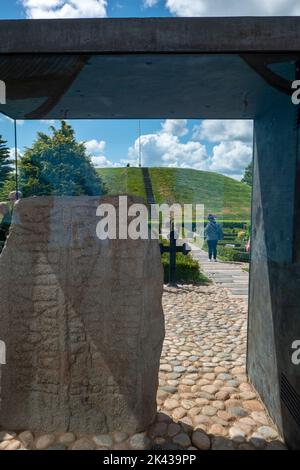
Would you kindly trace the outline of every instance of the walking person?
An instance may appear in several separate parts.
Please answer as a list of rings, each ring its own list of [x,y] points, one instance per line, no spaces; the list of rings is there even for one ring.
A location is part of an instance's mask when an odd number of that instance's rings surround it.
[[[219,223],[217,223],[215,217],[211,214],[209,214],[208,218],[208,222],[205,228],[204,233],[208,245],[209,261],[212,261],[212,257],[215,263],[217,260],[217,249],[218,241],[223,239],[223,232],[221,227]]]
[[[17,191],[13,191],[9,193],[8,199],[9,201],[8,203],[0,202],[0,238],[1,250],[8,235],[12,219],[13,212],[14,206],[18,200],[22,198],[22,195],[21,191],[15,192]]]

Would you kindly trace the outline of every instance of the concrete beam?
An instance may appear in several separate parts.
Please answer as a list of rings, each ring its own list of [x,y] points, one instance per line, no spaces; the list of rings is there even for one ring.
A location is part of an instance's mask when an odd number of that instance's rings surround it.
[[[93,19],[31,20],[0,20],[0,54],[23,53],[167,53],[246,52],[273,52],[300,51],[300,17],[228,17],[224,18],[161,18]]]

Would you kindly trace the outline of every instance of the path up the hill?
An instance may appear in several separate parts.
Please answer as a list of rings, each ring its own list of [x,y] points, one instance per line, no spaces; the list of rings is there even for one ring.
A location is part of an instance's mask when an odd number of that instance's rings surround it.
[[[213,280],[217,284],[228,289],[230,295],[235,296],[233,297],[244,299],[246,303],[248,300],[249,272],[243,270],[243,264],[239,263],[218,261],[216,262],[211,262],[207,259],[209,254],[192,243],[188,243],[192,249],[191,253],[192,257],[200,263],[203,273]]]

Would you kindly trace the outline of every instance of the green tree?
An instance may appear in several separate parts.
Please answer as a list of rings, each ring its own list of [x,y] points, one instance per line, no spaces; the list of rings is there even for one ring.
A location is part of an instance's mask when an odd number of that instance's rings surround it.
[[[251,162],[246,168],[244,174],[244,175],[241,181],[244,183],[249,184],[247,185],[252,186],[253,182],[253,163]]]
[[[4,184],[9,177],[12,171],[11,165],[9,159],[10,161],[10,154],[9,150],[7,146],[7,142],[3,139],[1,135],[0,136],[0,193],[2,192]]]
[[[8,199],[8,196],[10,192],[15,191],[16,187],[15,174],[13,173],[11,173],[4,183],[0,190],[0,202]]]
[[[76,141],[74,131],[72,127],[63,120],[59,129],[52,126],[50,128],[52,135],[39,132],[37,139],[33,144],[31,148],[27,148],[21,160],[21,168],[20,175],[22,191],[25,197],[36,195],[63,195],[67,196],[86,195],[99,195],[102,193],[100,180],[83,143]]]

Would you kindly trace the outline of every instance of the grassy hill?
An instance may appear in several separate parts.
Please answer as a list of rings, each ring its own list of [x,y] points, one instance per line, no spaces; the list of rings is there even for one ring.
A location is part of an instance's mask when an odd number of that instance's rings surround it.
[[[205,208],[205,214],[212,213],[224,220],[231,220],[246,221],[250,219],[251,194],[251,188],[247,185],[225,176],[215,173],[188,169],[166,168],[149,168],[156,203],[171,203],[176,202],[182,204],[192,203],[197,204],[204,204]],[[104,168],[98,170],[100,176],[103,182],[105,189],[108,194],[123,194],[125,193],[145,197],[145,193],[141,169],[137,168]]]

